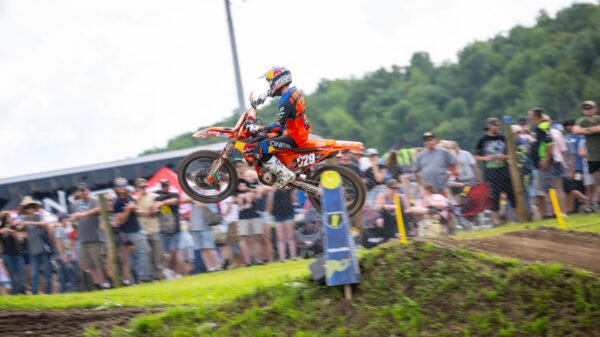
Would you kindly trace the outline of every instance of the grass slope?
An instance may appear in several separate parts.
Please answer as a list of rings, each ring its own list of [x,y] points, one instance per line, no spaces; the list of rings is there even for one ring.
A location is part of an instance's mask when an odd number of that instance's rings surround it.
[[[304,260],[266,265],[187,277],[181,279],[140,285],[112,290],[44,296],[0,296],[0,309],[59,309],[82,308],[101,308],[117,306],[140,307],[211,304],[248,294],[261,287],[268,287],[299,276],[303,276],[308,274],[307,266],[309,261]]]
[[[116,329],[114,336],[290,336],[298,337],[321,336],[598,336],[600,317],[600,280],[596,275],[555,264],[522,264],[515,260],[493,257],[461,249],[442,248],[425,242],[406,245],[392,244],[371,250],[362,257],[363,279],[352,302],[344,301],[341,289],[312,285],[306,280],[291,282],[264,289],[221,306],[203,306],[185,309],[172,309],[163,314],[139,317],[126,329]]]

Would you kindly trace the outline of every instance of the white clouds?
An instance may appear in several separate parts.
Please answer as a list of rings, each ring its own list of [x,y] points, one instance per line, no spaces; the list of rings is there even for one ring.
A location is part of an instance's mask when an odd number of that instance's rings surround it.
[[[237,100],[223,0],[176,0],[167,2],[143,0],[57,0],[53,1],[13,0],[0,2],[0,118],[0,156],[6,164],[0,166],[0,177],[29,173],[131,157],[146,149],[164,145],[169,138],[219,120],[230,114],[237,107]],[[296,83],[306,91],[313,90],[320,79],[357,76],[380,67],[407,63],[415,51],[428,50],[435,61],[454,59],[457,51],[472,40],[488,38],[519,23],[532,24],[539,9],[545,8],[551,13],[569,4],[571,0],[489,1],[462,0],[446,1],[337,0],[333,1],[308,0],[300,2],[268,0],[235,0],[232,8],[246,97],[251,89],[265,86],[255,78],[273,65],[284,65],[292,70]]]

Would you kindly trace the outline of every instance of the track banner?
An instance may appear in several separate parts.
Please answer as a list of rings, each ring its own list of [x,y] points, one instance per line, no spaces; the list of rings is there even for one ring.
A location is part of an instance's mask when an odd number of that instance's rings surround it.
[[[325,261],[326,281],[328,286],[333,286],[360,283],[360,271],[353,241],[350,234],[350,224],[346,208],[341,176],[336,171],[326,171],[321,176],[321,202],[323,217],[323,222],[325,225]]]

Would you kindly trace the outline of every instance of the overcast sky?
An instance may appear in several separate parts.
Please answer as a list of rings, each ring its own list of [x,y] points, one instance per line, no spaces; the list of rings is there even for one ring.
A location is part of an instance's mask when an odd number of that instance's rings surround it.
[[[218,121],[231,114],[238,106],[226,19],[224,0],[107,0],[99,1],[77,0],[0,0],[0,178],[135,157],[146,149],[165,146],[169,138]],[[469,43],[490,38],[518,24],[532,26],[541,8],[553,15],[560,9],[571,5],[574,0],[510,0],[498,1],[476,0],[302,0],[232,0],[232,9],[245,92],[265,90],[265,85],[256,78],[273,65],[283,65],[292,70],[295,84],[309,94],[321,79],[360,77],[383,66],[406,65],[414,52],[428,51],[434,62],[456,61],[457,52]]]

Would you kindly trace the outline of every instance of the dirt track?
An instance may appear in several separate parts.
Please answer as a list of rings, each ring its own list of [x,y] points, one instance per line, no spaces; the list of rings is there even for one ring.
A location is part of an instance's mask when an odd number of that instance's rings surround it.
[[[561,230],[553,228],[539,228],[535,230],[529,230],[507,233],[500,236],[474,240],[458,240],[450,238],[441,238],[432,240],[442,244],[461,245],[467,248],[515,258],[526,261],[534,261],[557,262],[568,264],[595,272],[600,274],[600,235],[592,233],[587,233]]]
[[[96,327],[104,331],[107,336],[114,326],[123,326],[136,316],[145,312],[145,309],[135,308],[122,308],[124,309],[96,310],[85,310],[81,309],[77,310],[55,311],[26,311],[4,310],[0,310],[0,336],[33,336],[37,337],[56,336],[82,336],[86,327],[91,326]]]

